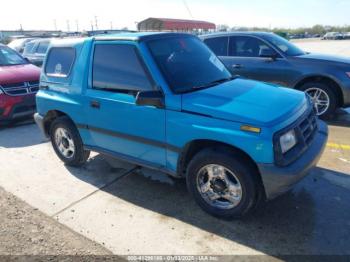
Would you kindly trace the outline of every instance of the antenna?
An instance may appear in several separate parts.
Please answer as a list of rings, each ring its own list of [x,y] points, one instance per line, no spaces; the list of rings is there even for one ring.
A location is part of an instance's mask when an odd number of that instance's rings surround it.
[[[193,19],[193,16],[191,11],[186,1],[187,0],[183,0],[183,2],[185,6],[185,7],[187,10],[191,18]]]

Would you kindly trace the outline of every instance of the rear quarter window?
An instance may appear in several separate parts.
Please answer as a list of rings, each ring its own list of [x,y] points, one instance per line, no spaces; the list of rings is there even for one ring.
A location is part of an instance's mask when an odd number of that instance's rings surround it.
[[[55,47],[50,49],[48,55],[45,70],[46,75],[56,77],[65,77],[69,76],[72,67],[75,59],[75,49],[73,48],[55,48]]]

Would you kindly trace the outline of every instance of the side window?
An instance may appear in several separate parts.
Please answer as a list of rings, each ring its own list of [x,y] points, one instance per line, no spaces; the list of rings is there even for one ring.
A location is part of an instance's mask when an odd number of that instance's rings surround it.
[[[47,62],[45,68],[45,72],[48,76],[61,77],[66,77],[68,76],[70,72],[75,59],[75,49],[73,48],[67,48],[61,47],[63,48],[51,48],[48,55]]]
[[[210,49],[218,56],[227,56],[228,44],[228,37],[217,37],[213,38],[209,38],[204,40],[204,43],[207,44]]]
[[[49,44],[49,42],[47,41],[42,41],[44,42],[40,42],[37,48],[36,52],[40,54],[45,54],[47,51]]]
[[[260,55],[261,50],[266,49],[272,49],[268,46],[262,41],[254,37],[244,36],[233,36],[235,37],[230,37],[229,50],[229,55],[231,56],[244,57],[259,57]]]
[[[134,46],[125,44],[97,44],[95,47],[92,76],[93,80],[93,88],[98,89],[104,89],[110,91],[130,91],[153,90],[152,85],[137,54]]]
[[[34,45],[35,47],[35,42],[29,42],[27,43],[26,43],[24,48],[23,55],[29,54],[33,53]]]

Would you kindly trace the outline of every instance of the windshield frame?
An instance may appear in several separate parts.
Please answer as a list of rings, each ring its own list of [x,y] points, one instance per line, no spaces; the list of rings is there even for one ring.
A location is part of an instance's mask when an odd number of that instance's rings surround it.
[[[0,63],[0,67],[3,66],[11,66],[22,65],[29,64],[29,62],[16,51],[7,46],[1,45],[0,46],[0,53],[2,49],[6,50],[14,55],[15,55],[22,60],[23,63],[9,64],[11,63],[5,64]]]
[[[269,33],[271,34],[265,34],[262,38],[269,43],[281,53],[285,56],[288,57],[294,57],[304,55],[307,53],[293,43],[286,39],[280,36],[273,33]],[[282,50],[273,40],[274,39],[278,39],[276,40],[284,43],[289,47],[289,46],[292,47],[293,50],[297,50],[301,52],[297,53],[295,53],[291,54],[287,52]]]
[[[212,54],[215,58],[217,58],[220,63],[228,74],[226,80],[229,81],[233,80],[235,78],[224,63],[210,50],[210,48],[205,45],[203,41],[202,41],[197,37],[193,35],[187,34],[182,34],[180,35],[176,34],[172,34],[174,35],[169,35],[165,37],[154,39],[144,41],[146,49],[147,49],[157,67],[170,90],[173,94],[182,94],[189,93],[205,89],[216,86],[224,82],[222,78],[218,79],[215,80],[217,81],[211,81],[202,85],[199,87],[195,85],[194,85],[190,88],[180,88],[174,87],[169,78],[167,74],[163,68],[160,64],[153,51],[151,47],[150,49],[149,43],[160,40],[173,38],[177,38],[184,37],[193,38],[199,41],[199,43],[203,44],[205,48],[207,48],[208,52]],[[221,80],[218,83],[217,80]]]

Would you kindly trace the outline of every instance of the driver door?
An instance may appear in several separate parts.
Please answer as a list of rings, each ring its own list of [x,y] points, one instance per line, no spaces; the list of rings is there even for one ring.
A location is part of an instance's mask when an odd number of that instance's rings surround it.
[[[239,75],[250,79],[274,83],[285,86],[287,85],[286,76],[286,70],[289,70],[290,66],[286,59],[285,59],[267,44],[258,38],[251,36],[230,36],[229,41],[228,56],[220,57],[221,59],[233,75]],[[260,57],[260,53],[262,49],[271,49],[276,55],[275,59],[263,57]]]
[[[155,89],[155,85],[138,51],[137,47],[134,43],[106,41],[96,41],[94,45],[92,68],[90,70],[90,82],[86,94],[85,111],[88,117],[88,131],[90,132],[91,146],[96,147],[99,152],[105,151],[114,153],[129,160],[141,161],[146,165],[149,163],[163,168],[166,164],[165,158],[166,152],[164,145],[165,143],[165,110],[151,106],[136,105],[136,94],[140,91],[147,91]]]

